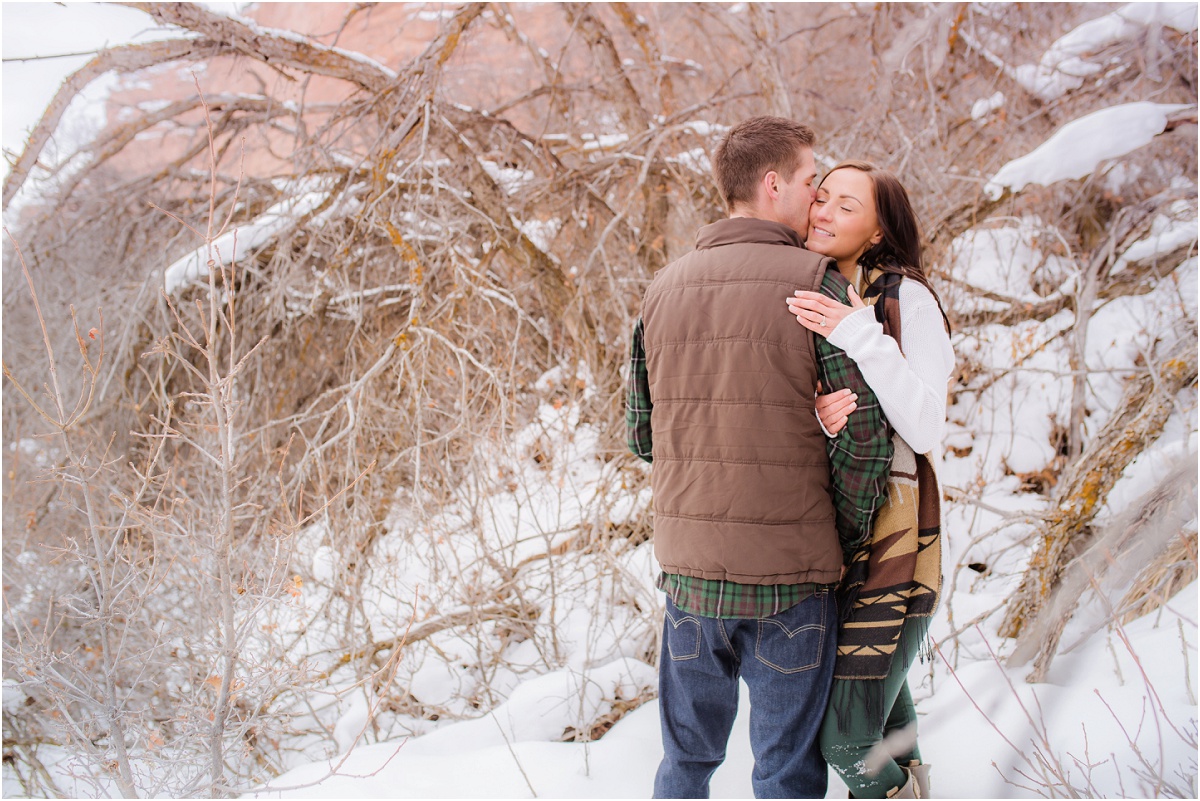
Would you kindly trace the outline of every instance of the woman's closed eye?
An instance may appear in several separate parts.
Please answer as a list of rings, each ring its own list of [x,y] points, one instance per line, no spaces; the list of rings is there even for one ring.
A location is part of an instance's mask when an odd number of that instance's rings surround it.
[[[831,198],[818,196],[817,198],[813,200],[813,205],[820,206],[827,204]],[[843,205],[839,206],[839,210],[848,214],[852,214],[856,212],[856,209],[844,203]]]

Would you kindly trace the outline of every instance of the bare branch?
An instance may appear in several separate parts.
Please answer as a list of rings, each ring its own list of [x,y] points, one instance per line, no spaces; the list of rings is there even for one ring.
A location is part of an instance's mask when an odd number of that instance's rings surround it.
[[[120,3],[144,12],[161,23],[172,25],[196,32],[232,51],[272,66],[294,68],[304,72],[338,78],[355,84],[368,92],[381,93],[396,79],[395,73],[377,62],[335,47],[329,47],[291,33],[264,28],[243,19],[236,19],[214,12],[194,3],[132,3]]]
[[[625,126],[626,132],[631,136],[649,127],[650,119],[626,72],[624,64],[607,27],[592,12],[592,6],[588,3],[564,3],[563,8],[572,25],[580,31],[588,45],[597,64],[599,74],[604,76],[603,83]]]
[[[162,63],[179,60],[199,60],[212,58],[220,52],[221,46],[209,41],[176,39],[139,45],[131,45],[105,50],[67,78],[57,92],[31,134],[25,147],[5,182],[3,192],[3,208],[7,209],[9,204],[26,180],[70,103],[89,83],[108,71],[129,73]]]

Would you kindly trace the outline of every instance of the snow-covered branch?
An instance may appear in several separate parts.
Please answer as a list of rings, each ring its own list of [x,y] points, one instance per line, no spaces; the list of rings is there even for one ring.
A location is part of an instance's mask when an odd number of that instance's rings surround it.
[[[1048,186],[1059,181],[1083,178],[1095,171],[1103,162],[1126,155],[1148,144],[1174,121],[1185,118],[1196,121],[1196,105],[1135,102],[1102,109],[1065,124],[1048,139],[1031,152],[1004,165],[986,184],[985,193],[995,201],[1006,191],[1018,192],[1029,184]]]

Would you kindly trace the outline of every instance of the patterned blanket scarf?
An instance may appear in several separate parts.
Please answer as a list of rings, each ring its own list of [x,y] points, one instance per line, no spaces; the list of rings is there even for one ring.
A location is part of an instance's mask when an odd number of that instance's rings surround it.
[[[888,479],[887,498],[879,512],[870,538],[854,555],[839,589],[839,607],[842,617],[834,676],[839,679],[881,679],[887,677],[905,618],[933,616],[941,590],[940,491],[933,466],[927,457],[916,453],[896,435],[896,449]],[[898,294],[901,276],[873,269],[868,276],[868,288],[861,294],[866,303],[875,305],[876,318],[880,321],[886,334],[894,338],[903,352]]]

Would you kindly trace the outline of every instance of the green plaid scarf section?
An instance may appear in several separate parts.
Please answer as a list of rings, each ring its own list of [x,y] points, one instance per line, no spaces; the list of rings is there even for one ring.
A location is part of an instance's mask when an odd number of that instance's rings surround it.
[[[821,336],[815,338],[818,360],[818,373],[825,393],[847,388],[857,395],[856,407],[837,436],[826,439],[831,471],[831,482],[838,535],[843,552],[843,563],[849,565],[857,549],[870,538],[876,514],[886,500],[888,477],[894,451],[893,430],[881,408],[876,395],[867,384],[855,362]],[[821,293],[849,306],[848,282],[836,268],[831,268],[823,278]]]
[[[886,497],[887,479],[893,452],[892,431],[873,391],[869,388],[854,361],[820,335],[815,337],[818,373],[824,393],[848,388],[858,396],[857,407],[836,437],[827,439],[835,520],[844,563],[849,563],[853,554],[870,535],[873,519]],[[656,583],[681,610],[710,618],[760,618],[777,614],[806,599],[823,585],[747,585],[721,580],[712,580],[662,573]],[[651,402],[645,353],[643,321],[639,318],[634,327],[626,405],[627,444],[633,453],[647,462],[652,462]],[[822,280],[821,293],[848,305],[848,281],[832,266]]]
[[[663,591],[680,610],[689,614],[712,618],[762,619],[780,614],[817,593],[831,591],[837,586],[812,583],[789,585],[750,585],[718,580],[707,580],[662,572],[656,583],[657,588]]]

